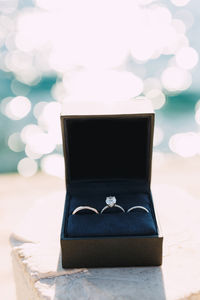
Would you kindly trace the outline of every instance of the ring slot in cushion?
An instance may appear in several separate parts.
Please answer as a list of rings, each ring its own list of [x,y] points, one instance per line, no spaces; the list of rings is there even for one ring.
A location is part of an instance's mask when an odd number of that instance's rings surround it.
[[[81,237],[104,236],[113,236],[142,235],[140,236],[149,235],[157,235],[157,228],[153,212],[151,198],[149,194],[144,192],[136,193],[122,191],[108,194],[103,192],[99,193],[95,193],[77,194],[69,197],[69,204],[67,210],[67,221],[65,229],[65,235],[69,237]],[[88,206],[93,207],[100,212],[105,205],[106,196],[115,196],[117,200],[117,204],[123,207],[125,211],[134,206],[143,206],[148,209],[149,213],[141,209],[137,209],[129,213],[124,213],[115,208],[109,208],[106,213],[100,214],[90,213],[86,213],[71,215],[74,209],[80,206]]]
[[[95,195],[91,196],[74,196],[70,197],[70,202],[69,215],[72,214],[73,210],[78,207],[81,206],[88,206],[96,208],[99,212],[103,209],[102,208],[106,206],[105,200],[107,196],[101,195]],[[116,205],[117,204],[121,206],[127,211],[130,207],[138,205],[146,207],[149,211],[151,210],[150,205],[148,194],[143,193],[139,193],[137,194],[132,194],[122,195],[124,194],[117,195],[115,194],[117,201]],[[111,209],[108,210],[111,212]]]

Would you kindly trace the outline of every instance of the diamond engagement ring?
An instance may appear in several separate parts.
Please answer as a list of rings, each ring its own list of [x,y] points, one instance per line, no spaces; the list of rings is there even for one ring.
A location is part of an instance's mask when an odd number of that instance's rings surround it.
[[[96,213],[97,214],[99,214],[98,210],[92,207],[86,206],[80,206],[75,209],[74,210],[72,213],[72,215],[74,215],[80,211],[85,210],[89,210]]]
[[[105,201],[107,205],[104,207],[103,208],[101,211],[101,214],[107,209],[109,208],[116,207],[120,209],[121,211],[125,212],[124,208],[119,205],[116,204],[116,197],[112,196],[109,196],[108,198],[107,196]]]
[[[129,213],[129,212],[134,210],[137,209],[141,209],[147,212],[148,214],[149,212],[149,210],[142,206],[134,206],[130,208],[127,210],[127,213]]]

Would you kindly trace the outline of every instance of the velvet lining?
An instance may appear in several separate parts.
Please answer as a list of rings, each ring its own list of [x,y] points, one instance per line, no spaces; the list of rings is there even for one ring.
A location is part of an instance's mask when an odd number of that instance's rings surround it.
[[[71,182],[75,180],[89,180],[124,179],[149,179],[150,161],[150,130],[151,126],[150,117],[143,117],[139,117],[113,118],[114,117],[94,118],[74,118],[65,120],[65,126],[66,144],[67,160],[68,182]]]
[[[151,196],[150,192],[145,184],[141,182],[136,184],[136,182],[128,181],[112,181],[110,182],[96,182],[78,183],[69,186],[66,201],[66,218],[65,235],[69,237],[113,236],[136,235],[140,236],[149,235],[157,235],[157,229]],[[82,206],[88,206],[96,208],[100,212],[102,208],[107,204],[105,202],[106,196],[115,196],[117,200],[117,204],[121,206],[125,209],[126,213],[121,212],[118,208],[110,208],[105,211],[105,213],[97,215],[89,211],[83,211],[77,214],[72,215],[73,210],[77,207]],[[135,210],[129,213],[126,212],[129,208],[137,205],[141,205],[148,209],[149,213],[148,213],[143,210]]]
[[[69,237],[104,236],[122,236],[133,235],[137,236],[150,235],[155,235],[156,231],[155,226],[152,219],[152,215],[140,210],[135,211],[127,214],[125,213],[114,213],[98,215],[70,215],[68,222],[68,233]]]

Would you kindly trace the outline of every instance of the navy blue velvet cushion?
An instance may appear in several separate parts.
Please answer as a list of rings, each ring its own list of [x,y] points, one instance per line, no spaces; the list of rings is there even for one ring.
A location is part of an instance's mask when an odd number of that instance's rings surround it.
[[[68,220],[67,225],[65,228],[65,234],[70,237],[79,237],[102,236],[113,236],[136,235],[157,235],[157,228],[154,216],[151,197],[149,193],[144,193],[138,192],[134,193],[129,191],[128,193],[119,193],[119,191],[114,194],[94,193],[94,189],[89,195],[81,192],[69,197],[68,214]],[[116,196],[117,204],[122,206],[127,211],[130,207],[138,205],[143,206],[149,210],[149,213],[139,209],[133,211],[129,213],[124,213],[116,208],[110,208],[102,214],[95,214],[89,211],[84,211],[79,214],[71,215],[74,209],[79,206],[90,206],[95,208],[100,212],[102,208],[106,205],[105,200],[107,195]]]
[[[134,212],[128,213],[114,213],[98,215],[97,214],[81,215],[70,215],[68,221],[68,234],[70,237],[105,236],[115,236],[138,235],[152,235],[156,234],[156,229],[152,217],[151,213],[147,213],[142,210],[134,210]]]

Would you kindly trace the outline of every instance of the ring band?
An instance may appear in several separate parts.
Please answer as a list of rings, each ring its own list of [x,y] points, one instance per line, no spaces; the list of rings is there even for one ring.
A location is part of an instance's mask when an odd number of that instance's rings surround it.
[[[82,210],[89,210],[95,212],[97,214],[99,214],[98,210],[92,207],[88,206],[80,206],[75,209],[74,210],[72,213],[72,215],[74,215],[78,212]]]
[[[107,209],[109,208],[116,207],[118,208],[125,213],[125,212],[124,208],[119,205],[116,204],[116,197],[112,196],[108,196],[110,197],[106,197],[106,201],[105,201],[107,205],[104,207],[103,208],[101,211],[101,214]]]
[[[150,211],[146,208],[142,206],[134,206],[130,208],[127,210],[127,214],[128,213],[133,210],[136,209],[140,209],[145,210],[148,214],[149,212]]]
[[[116,207],[123,211],[125,213],[124,207],[123,209],[120,205],[115,204],[117,205],[115,205],[112,207]],[[106,206],[101,210],[101,214],[107,209],[111,207],[107,205],[108,206]]]

